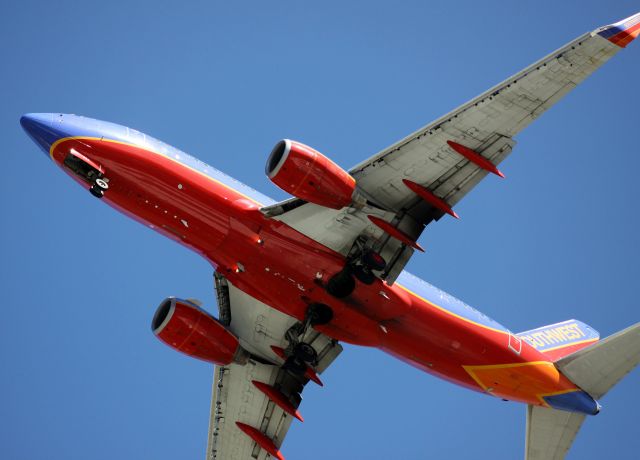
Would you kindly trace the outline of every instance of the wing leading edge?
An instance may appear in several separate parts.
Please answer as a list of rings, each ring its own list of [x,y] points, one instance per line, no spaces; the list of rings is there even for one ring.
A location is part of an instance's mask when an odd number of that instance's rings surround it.
[[[372,215],[386,220],[416,241],[428,223],[442,217],[488,174],[499,173],[497,167],[511,152],[515,144],[514,136],[553,105],[640,34],[640,13],[615,24],[586,33],[456,109],[415,132],[354,167],[349,171],[357,181],[357,186],[377,205],[358,209],[348,207],[338,211],[294,200],[274,205],[271,210],[277,209],[277,218],[317,241],[345,255],[349,253],[355,239],[362,236],[376,240],[378,248],[390,263],[380,277],[392,283],[413,253],[413,248],[393,238],[371,223],[367,216]],[[424,192],[422,197],[415,191],[417,185]]]

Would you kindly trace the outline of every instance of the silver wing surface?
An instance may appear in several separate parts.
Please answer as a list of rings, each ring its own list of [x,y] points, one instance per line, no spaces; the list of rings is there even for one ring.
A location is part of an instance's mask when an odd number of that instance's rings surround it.
[[[527,409],[525,449],[525,460],[563,460],[571,446],[586,416],[582,414],[575,413],[529,405]]]
[[[574,383],[598,400],[640,363],[640,322],[627,328],[592,345],[560,359],[555,364],[560,371]],[[569,449],[586,415],[528,405],[527,420],[526,451],[525,460],[562,460]]]
[[[215,367],[213,383],[207,454],[207,460],[241,460],[256,459],[263,460],[270,457],[269,452],[258,442],[239,427],[238,422],[261,432],[278,450],[295,416],[286,410],[264,391],[264,383],[270,387],[267,391],[276,391],[285,401],[295,412],[300,404],[303,387],[309,382],[308,378],[296,376],[282,369],[283,360],[273,351],[272,346],[286,348],[285,333],[296,320],[260,302],[236,288],[220,276],[216,276],[216,283],[221,322],[226,323],[231,331],[240,339],[241,344],[252,356],[246,365],[233,364]],[[315,369],[317,373],[324,371],[343,349],[333,340],[315,331],[309,331],[305,341],[313,346],[318,353],[318,364]]]
[[[294,199],[265,208],[263,212],[285,222],[311,238],[347,256],[358,237],[375,241],[374,247],[389,263],[379,277],[392,283],[415,250],[393,238],[371,223],[367,216],[371,215],[384,219],[416,241],[426,225],[439,218],[459,201],[512,152],[515,142],[514,137],[522,130],[618,52],[627,42],[619,39],[620,35],[636,28],[640,15],[635,15],[619,23],[586,33],[468,102],[352,168],[349,172],[356,179],[358,187],[370,201],[362,210],[349,207],[337,211]],[[435,206],[419,196],[406,185],[406,180],[419,185],[446,205]],[[461,153],[461,149],[479,155],[482,165]]]
[[[593,345],[558,360],[556,364],[559,370],[573,382],[596,399],[603,397],[607,392],[640,363],[640,322]]]

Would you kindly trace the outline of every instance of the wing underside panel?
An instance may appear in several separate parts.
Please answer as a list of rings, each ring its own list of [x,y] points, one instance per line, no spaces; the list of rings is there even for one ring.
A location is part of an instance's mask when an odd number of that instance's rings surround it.
[[[283,360],[273,351],[272,347],[286,348],[285,332],[297,321],[292,318],[251,297],[218,276],[217,283],[219,297],[223,297],[221,304],[226,306],[225,317],[229,323],[228,328],[239,337],[242,346],[251,353],[252,357],[246,365],[233,364],[215,367],[213,382],[207,454],[207,460],[220,459],[228,460],[267,459],[270,454],[237,426],[238,422],[259,430],[279,448],[294,418],[254,383],[265,384],[277,392],[296,409],[302,401],[301,394],[309,379],[303,376],[294,375],[282,368]],[[312,346],[318,352],[318,362],[314,372],[322,373],[341,352],[342,348],[337,342],[311,329],[304,337],[304,341]]]
[[[346,256],[357,238],[364,237],[391,263],[379,276],[391,284],[412,255],[412,249],[379,230],[367,218],[368,214],[382,218],[414,240],[418,239],[427,224],[442,217],[445,211],[419,198],[402,180],[408,180],[421,186],[451,209],[486,176],[489,170],[472,161],[453,148],[449,142],[464,146],[494,166],[500,164],[511,152],[516,143],[513,137],[568,93],[621,49],[595,31],[583,35],[451,112],[429,124],[352,168],[350,172],[357,182],[357,186],[370,200],[371,205],[361,209],[350,207],[339,210],[328,209],[298,200],[290,200],[265,209],[266,214],[281,220],[302,233]]]
[[[241,460],[253,458],[264,460],[268,454],[236,426],[237,421],[257,428],[271,438],[277,446],[281,444],[293,418],[278,407],[251,383],[255,380],[273,385],[274,375],[273,366],[252,362],[243,366],[232,364],[228,366],[215,366],[208,449],[208,459]]]

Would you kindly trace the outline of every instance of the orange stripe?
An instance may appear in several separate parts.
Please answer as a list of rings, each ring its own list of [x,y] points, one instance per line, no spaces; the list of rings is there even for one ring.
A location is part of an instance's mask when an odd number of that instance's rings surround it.
[[[124,145],[133,147],[165,158],[173,162],[198,174],[203,177],[208,179],[247,199],[252,202],[261,207],[263,204],[248,196],[228,185],[210,176],[204,172],[197,169],[169,156],[154,150],[150,149],[147,147],[128,142],[100,137],[82,136],[70,136],[58,140],[51,145],[49,153],[52,160],[55,163],[54,153],[59,144],[71,140],[75,140],[79,141],[86,140],[100,141],[104,142]]]
[[[622,31],[610,38],[609,37],[609,41],[623,48],[640,35],[640,23],[638,23],[628,29]]]

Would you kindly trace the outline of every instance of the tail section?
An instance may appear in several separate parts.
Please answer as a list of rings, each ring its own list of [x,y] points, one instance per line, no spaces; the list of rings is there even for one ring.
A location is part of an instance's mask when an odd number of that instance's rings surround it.
[[[560,359],[555,363],[559,371],[579,387],[596,399],[601,398],[617,383],[640,363],[640,322],[597,343]]]
[[[587,415],[529,405],[527,409],[525,447],[525,460],[563,460]]]
[[[567,321],[562,322],[519,333],[516,335],[534,348],[546,355],[550,361],[556,361],[561,358],[588,346],[598,341],[599,337],[599,333],[591,327],[580,321],[572,319]]]
[[[579,387],[594,399],[599,399],[640,363],[640,323],[636,324],[597,343],[591,342],[591,346],[582,345],[582,349],[557,359],[555,365],[562,373]],[[527,424],[525,454],[525,460],[563,460],[586,416],[582,413],[553,409],[530,405],[527,409]],[[537,332],[558,326],[553,325],[524,333],[520,336],[528,341],[525,336],[533,336]],[[576,321],[581,331],[583,324]],[[573,320],[561,324],[574,324]],[[550,349],[545,349],[541,352],[548,353]],[[579,345],[575,342],[568,347]]]

